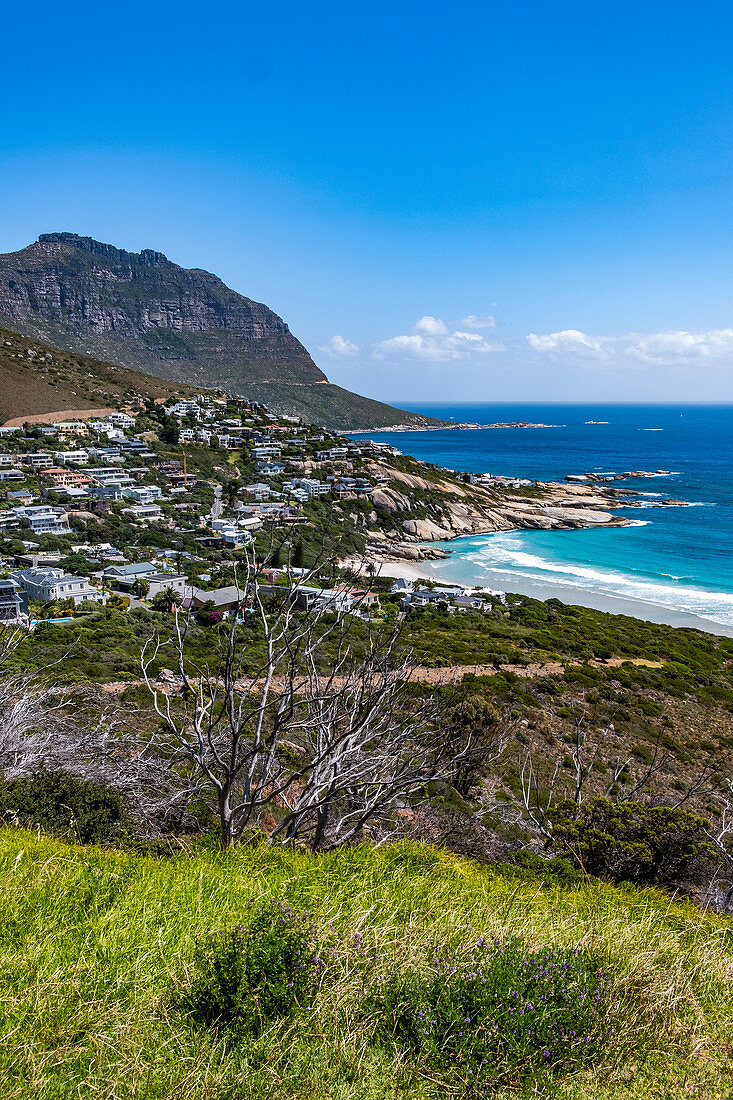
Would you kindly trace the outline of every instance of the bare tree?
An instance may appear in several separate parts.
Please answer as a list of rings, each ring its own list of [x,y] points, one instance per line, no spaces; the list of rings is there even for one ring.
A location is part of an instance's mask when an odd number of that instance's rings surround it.
[[[730,777],[730,755],[721,751],[711,751],[698,765],[679,797],[673,797],[670,790],[660,792],[654,782],[674,761],[673,754],[665,749],[663,736],[660,730],[647,757],[640,766],[633,754],[609,756],[615,730],[612,721],[595,728],[589,721],[589,712],[583,692],[572,706],[573,727],[569,765],[572,760],[572,778],[565,779],[560,761],[555,762],[554,769],[541,774],[535,754],[528,749],[520,768],[521,808],[525,821],[551,843],[553,839],[553,811],[562,800],[580,807],[593,787],[591,778],[593,769],[610,770],[610,777],[605,785],[592,792],[617,804],[643,800],[654,805],[662,803],[672,810],[680,809],[696,799],[718,807],[718,822],[708,832],[710,842],[716,850],[724,867],[733,870],[733,856],[728,850],[728,839],[733,833],[733,781]]]
[[[571,707],[572,729],[570,759],[567,764],[572,764],[572,781],[561,784],[562,766],[558,760],[551,774],[543,785],[532,751],[528,750],[523,759],[520,774],[523,807],[528,821],[549,841],[552,837],[551,807],[558,799],[569,800],[579,807],[587,795],[593,771],[597,769],[610,770],[610,777],[605,789],[595,792],[614,802],[632,801],[642,792],[648,790],[655,776],[667,766],[672,758],[670,753],[662,751],[662,737],[658,735],[649,760],[630,784],[621,782],[629,777],[633,756],[616,755],[614,759],[608,759],[608,748],[616,728],[611,720],[596,728],[589,721],[589,709],[583,691]]]
[[[43,673],[13,668],[26,632],[21,629],[0,628],[0,775],[6,780],[36,776],[44,772],[65,771],[81,779],[113,786],[126,795],[132,814],[154,832],[187,822],[186,809],[189,797],[187,777],[170,766],[171,762],[141,745],[133,714],[92,685],[70,687],[54,681],[53,669],[64,661],[63,657]]]
[[[266,823],[271,841],[283,843],[298,838],[315,848],[328,849],[357,837],[368,821],[388,819],[389,813],[433,782],[448,779],[456,763],[438,728],[434,703],[417,700],[409,688],[413,665],[399,650],[397,632],[363,625],[358,633],[347,595],[336,590],[319,595],[309,584],[315,569],[300,582],[276,591],[262,585],[254,559],[250,556],[238,581],[238,602],[220,649],[211,662],[197,665],[186,653],[191,616],[176,611],[173,647],[181,690],[171,694],[155,679],[154,667],[167,646],[158,639],[144,647],[141,662],[144,679],[161,722],[154,736],[156,752],[169,752],[192,775],[198,796],[218,818],[223,848],[236,843],[246,828]],[[459,753],[471,751],[469,738]]]

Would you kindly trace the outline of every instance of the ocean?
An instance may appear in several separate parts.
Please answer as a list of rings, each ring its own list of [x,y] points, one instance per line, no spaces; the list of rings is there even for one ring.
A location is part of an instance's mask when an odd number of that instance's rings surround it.
[[[447,560],[434,565],[445,580],[520,592],[634,614],[657,621],[694,625],[693,615],[731,630],[733,621],[733,406],[652,406],[498,405],[412,406],[414,410],[445,419],[483,423],[525,421],[548,424],[554,427],[369,433],[370,438],[391,443],[405,453],[459,471],[511,475],[538,480],[562,481],[567,473],[670,469],[671,476],[623,481],[616,485],[643,492],[643,508],[621,512],[633,521],[633,526],[608,530],[554,531],[515,531],[460,539],[440,545],[451,552]],[[654,505],[661,496],[688,501],[689,507],[663,509]]]

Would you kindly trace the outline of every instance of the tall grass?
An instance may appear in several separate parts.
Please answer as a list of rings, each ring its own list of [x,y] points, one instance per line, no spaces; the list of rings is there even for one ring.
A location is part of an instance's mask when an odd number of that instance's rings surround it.
[[[393,1045],[381,1042],[361,1007],[368,967],[403,965],[419,969],[435,944],[468,942],[476,933],[501,940],[517,937],[533,948],[552,944],[589,949],[608,962],[616,977],[624,1010],[624,1041],[616,1056],[586,1074],[561,1081],[557,1095],[575,1100],[692,1096],[718,1099],[732,1095],[733,1061],[730,1056],[733,959],[728,923],[653,890],[614,887],[593,881],[568,889],[481,868],[435,849],[406,844],[380,850],[357,848],[322,856],[258,847],[222,855],[203,853],[160,859],[68,845],[9,828],[0,832],[0,1097],[4,1100],[94,1098],[121,1100],[148,1098],[362,1100],[458,1096]],[[187,980],[197,946],[212,929],[226,929],[244,918],[251,898],[271,897],[310,911],[328,932],[338,962],[327,968],[315,1011],[276,1022],[250,1043],[235,1042],[224,1032],[197,1027],[172,1006],[171,990]]]

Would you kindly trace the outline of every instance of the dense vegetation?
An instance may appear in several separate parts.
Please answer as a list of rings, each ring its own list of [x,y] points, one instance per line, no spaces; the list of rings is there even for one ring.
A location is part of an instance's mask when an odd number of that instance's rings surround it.
[[[733,741],[733,640],[596,612],[514,597],[508,610],[499,606],[493,613],[427,611],[406,618],[400,645],[420,663],[438,669],[438,683],[413,685],[416,695],[432,694],[458,718],[447,735],[459,739],[469,728],[475,737],[485,725],[490,741],[500,725],[510,731],[504,753],[486,772],[475,762],[453,781],[458,797],[436,793],[436,806],[458,815],[452,827],[463,833],[474,810],[480,810],[484,824],[515,848],[519,840],[510,809],[522,800],[521,774],[528,755],[532,757],[540,789],[554,782],[555,802],[572,792],[575,773],[574,757],[579,730],[600,746],[586,777],[586,794],[621,800],[648,771],[648,782],[640,797],[671,807],[680,802],[695,815],[718,823],[726,805],[715,791],[729,772]],[[26,638],[14,658],[15,666],[54,670],[54,677],[66,683],[128,681],[131,685],[120,698],[141,727],[148,725],[149,696],[133,683],[140,678],[139,647],[157,635],[163,643],[150,672],[174,667],[173,616],[138,608],[125,612],[109,607],[77,616],[66,625],[42,625]],[[210,667],[222,650],[227,627],[205,611],[189,630],[186,645],[189,658]],[[255,624],[244,623],[239,629],[253,670],[263,655]],[[357,654],[366,642],[367,625],[355,619],[350,629],[352,649]],[[332,655],[332,641],[325,640],[320,655],[325,670]],[[478,841],[458,849],[480,855],[486,844]],[[489,780],[489,802],[480,787]],[[441,668],[452,678],[441,684]],[[393,606],[386,602],[387,625]],[[703,771],[707,782],[696,787]]]
[[[120,792],[104,784],[81,780],[66,772],[56,771],[28,777],[18,777],[8,780],[0,780],[0,823],[21,825],[30,828],[38,828],[49,834],[56,834],[81,843],[113,842],[122,839],[128,820],[126,799]]]

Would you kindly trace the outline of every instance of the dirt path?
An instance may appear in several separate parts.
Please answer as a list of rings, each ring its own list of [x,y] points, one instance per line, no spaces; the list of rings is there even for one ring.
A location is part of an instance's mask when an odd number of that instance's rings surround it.
[[[560,662],[550,662],[543,664],[515,665],[510,664],[494,665],[458,665],[446,667],[431,668],[424,666],[418,666],[412,679],[431,684],[439,684],[461,682],[466,675],[483,676],[491,676],[501,672],[513,673],[519,677],[531,679],[563,675],[565,668],[580,666],[580,661],[569,661],[564,664]],[[629,658],[615,657],[607,660],[592,660],[586,663],[596,668],[608,668],[619,667],[625,663],[652,668],[662,667],[663,662],[654,662],[639,658]]]
[[[99,407],[90,409],[64,410],[55,412],[28,414],[5,421],[3,426],[10,427],[22,427],[25,423],[40,424],[53,424],[61,421],[88,418],[95,416],[103,416],[116,411],[111,407]]]
[[[498,665],[460,665],[432,668],[425,666],[417,666],[411,678],[414,681],[437,685],[461,682],[466,675],[491,676],[503,672],[512,673],[521,678],[533,679],[560,676],[566,668],[579,667],[581,662],[569,661],[565,664],[558,662],[550,662],[543,664],[517,665],[508,664]],[[627,662],[642,667],[655,668],[662,667],[663,662],[655,662],[640,658],[629,658],[615,657],[607,660],[592,660],[587,663],[596,668],[615,668]],[[145,680],[134,680],[108,683],[101,686],[101,690],[112,695],[118,695],[131,687],[144,686]],[[166,694],[175,693],[179,687],[179,682],[156,682],[156,688]]]

